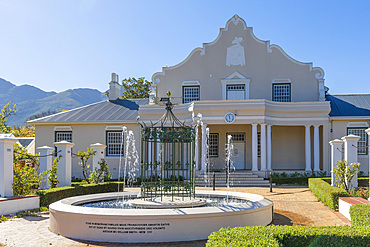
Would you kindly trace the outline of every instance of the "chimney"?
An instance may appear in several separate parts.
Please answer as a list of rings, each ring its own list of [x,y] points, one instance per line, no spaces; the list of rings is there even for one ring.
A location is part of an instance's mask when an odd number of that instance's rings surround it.
[[[118,82],[118,75],[116,73],[112,73],[112,80],[109,84],[110,87],[109,92],[109,100],[116,100],[120,98],[121,96],[121,86]]]

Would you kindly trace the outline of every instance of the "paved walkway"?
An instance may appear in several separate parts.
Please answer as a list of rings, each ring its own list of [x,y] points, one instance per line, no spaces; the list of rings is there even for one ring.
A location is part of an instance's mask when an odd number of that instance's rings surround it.
[[[230,188],[230,191],[235,191],[259,194],[271,199],[274,203],[274,220],[272,224],[277,225],[293,225],[316,226],[336,226],[349,224],[349,221],[338,213],[325,206],[320,202],[318,202],[316,198],[307,187],[280,187],[274,188],[272,193],[269,192],[269,188],[261,187],[244,187],[242,188]],[[129,244],[121,245],[106,243],[101,243],[73,240],[51,233],[48,229],[49,218],[47,214],[40,217],[30,217],[15,219],[0,223],[0,246],[55,246],[59,247],[70,246],[127,246],[131,247],[136,246],[144,247],[165,246],[176,246],[191,247],[204,246],[206,241],[197,241],[177,243],[137,244]],[[228,190],[225,188],[219,188],[216,190]],[[196,188],[200,190],[210,188]]]

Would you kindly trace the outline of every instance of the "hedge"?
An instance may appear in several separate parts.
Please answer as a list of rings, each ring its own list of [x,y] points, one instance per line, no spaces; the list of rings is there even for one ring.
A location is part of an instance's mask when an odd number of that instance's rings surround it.
[[[222,229],[210,235],[206,244],[207,247],[220,246],[226,246],[230,247],[235,246],[264,246],[277,247],[284,246],[288,247],[317,246],[357,246],[355,247],[369,246],[370,242],[370,227],[344,226],[334,227],[336,226],[320,227],[292,226],[257,226],[255,227],[241,227]]]
[[[350,207],[350,211],[351,223],[352,226],[370,226],[370,205],[360,204],[356,205],[354,205]]]
[[[350,195],[347,191],[341,188],[337,187],[332,187],[329,183],[325,181],[321,178],[309,178],[308,183],[309,183],[309,187],[310,189],[317,198],[327,206],[334,210],[338,211],[338,198],[341,197],[349,197]],[[330,182],[330,179],[326,179],[324,180],[329,180]]]
[[[274,178],[273,177],[272,182],[279,185],[284,184],[292,184],[307,185],[308,183],[308,177],[291,177],[287,178]]]
[[[120,188],[122,188],[124,182],[106,182],[107,183],[91,184],[79,184],[75,183],[73,186],[67,187],[63,187],[37,191],[36,194],[40,196],[40,207],[48,207],[51,203],[55,202],[64,198],[75,196],[90,194],[98,193],[111,192],[118,192],[118,183],[120,184]]]

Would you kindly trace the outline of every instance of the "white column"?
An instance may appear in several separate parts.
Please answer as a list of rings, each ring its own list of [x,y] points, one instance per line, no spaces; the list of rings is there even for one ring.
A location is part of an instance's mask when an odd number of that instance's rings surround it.
[[[49,170],[52,168],[53,156],[54,148],[47,146],[41,146],[43,147],[38,147],[37,150],[39,151],[40,157],[40,161],[39,173]],[[45,182],[40,185],[41,189],[47,189],[50,187],[47,181],[47,177]]]
[[[201,128],[202,132],[201,137],[201,169],[202,171],[206,171],[207,153],[207,133],[206,129],[208,124],[202,123]]]
[[[337,167],[336,163],[338,162],[336,161],[342,160],[342,155],[341,151],[343,143],[343,141],[338,139],[336,139],[329,142],[331,146],[331,186],[337,186],[338,180],[335,175],[334,173],[334,169]]]
[[[314,170],[315,172],[320,171],[320,149],[319,132],[319,126],[321,125],[314,125]]]
[[[60,154],[61,156],[57,166],[57,173],[58,187],[71,186],[71,173],[72,165],[71,152],[71,148],[76,144],[65,141],[60,141],[62,142],[55,142],[54,144],[60,152],[58,155]]]
[[[99,169],[100,167],[99,163],[97,163],[101,161],[101,159],[104,159],[104,151],[106,147],[107,146],[100,143],[94,143],[96,144],[91,144],[90,146],[93,150],[95,153],[96,154],[92,156],[92,169],[94,172],[95,168]]]
[[[344,160],[347,160],[348,164],[355,163],[359,162],[358,161],[357,152],[357,148],[353,147],[358,145],[357,144],[358,140],[362,137],[351,134],[350,135],[342,137],[341,139],[344,141]],[[358,187],[358,183],[357,174],[352,180],[350,185],[349,183],[349,188],[354,188]]]
[[[366,129],[365,131],[368,135],[368,144],[367,142],[368,147],[370,144],[370,128]],[[369,167],[369,176],[370,174],[370,147],[369,147],[368,148],[368,153],[369,159],[368,163]],[[367,199],[370,200],[370,197]],[[370,186],[370,181],[369,184]]]
[[[13,190],[12,186],[13,182],[13,147],[15,143],[16,145],[17,139],[3,135],[0,135],[0,197],[9,197],[13,196]]]
[[[252,124],[252,171],[258,171],[258,151],[257,128],[257,124]]]
[[[264,124],[261,124],[261,171],[265,171],[267,170],[266,155],[266,124],[262,123]]]
[[[305,125],[305,160],[306,166],[305,170],[306,172],[310,172],[312,171],[311,164],[311,133],[310,131],[311,125]]]
[[[268,171],[272,171],[271,156],[271,151],[272,153],[271,148],[271,126],[273,125],[267,125],[267,169]]]

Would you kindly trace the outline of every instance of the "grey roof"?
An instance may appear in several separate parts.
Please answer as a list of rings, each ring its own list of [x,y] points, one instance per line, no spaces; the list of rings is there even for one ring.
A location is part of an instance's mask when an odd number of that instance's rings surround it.
[[[28,145],[36,138],[32,137],[29,137],[31,138],[17,138],[17,139],[19,142],[23,147],[28,147]]]
[[[327,101],[330,101],[331,105],[331,109],[330,116],[334,117],[345,116],[370,116],[370,94],[350,94],[346,95],[327,95],[326,98]]]
[[[59,122],[93,122],[116,121],[133,121],[137,119],[138,113],[139,105],[145,105],[149,103],[149,99],[116,99],[118,100],[103,101],[95,103],[63,112],[52,115],[29,121],[28,123],[36,123]]]

